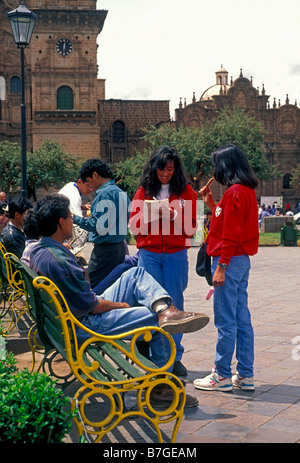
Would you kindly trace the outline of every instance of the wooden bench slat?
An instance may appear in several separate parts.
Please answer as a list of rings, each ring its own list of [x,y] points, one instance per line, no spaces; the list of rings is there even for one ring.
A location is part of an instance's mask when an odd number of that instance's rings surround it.
[[[110,380],[98,369],[99,370],[95,370],[92,374],[91,372],[91,376],[100,381],[105,382],[110,382]],[[85,363],[87,366],[91,366],[92,363],[90,358],[84,353],[83,355],[83,359]]]
[[[157,369],[157,366],[150,360],[138,352],[136,352],[136,356],[139,361],[146,366],[151,369]],[[129,354],[130,352],[130,345],[126,342],[122,340],[117,340],[116,343],[117,344],[121,346],[125,349],[126,349]]]
[[[141,370],[129,363],[127,359],[122,356],[119,351],[109,344],[107,344],[103,343],[101,346],[101,350],[108,355],[115,364],[125,372],[128,376],[128,377],[133,378],[138,377],[142,375]]]
[[[124,381],[128,379],[128,378],[115,368],[107,359],[104,355],[102,355],[96,347],[89,346],[87,349],[87,353],[95,360],[99,363],[101,367],[105,370],[110,380],[120,381]]]

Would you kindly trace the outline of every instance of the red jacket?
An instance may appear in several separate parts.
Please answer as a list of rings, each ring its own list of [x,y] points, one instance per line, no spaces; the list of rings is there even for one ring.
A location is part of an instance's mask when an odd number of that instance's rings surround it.
[[[220,256],[219,262],[229,264],[231,257],[245,254],[250,255],[255,255],[258,251],[259,232],[258,225],[258,212],[256,195],[254,190],[242,185],[236,184],[227,189],[222,198],[213,211],[208,237],[207,253],[212,256]]]
[[[195,233],[197,229],[197,194],[189,184],[180,196],[173,195],[169,197],[169,206],[176,211],[174,220],[169,220],[164,222],[160,219],[156,221],[148,223],[144,223],[144,203],[145,199],[154,199],[146,197],[144,188],[140,187],[133,199],[131,208],[130,223],[130,227],[133,234],[137,240],[137,248],[142,248],[157,253],[173,253],[190,247],[190,239]]]

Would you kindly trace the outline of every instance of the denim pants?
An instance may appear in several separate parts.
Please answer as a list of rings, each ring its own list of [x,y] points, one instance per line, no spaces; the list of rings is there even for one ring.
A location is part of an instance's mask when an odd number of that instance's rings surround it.
[[[250,260],[248,255],[236,256],[231,258],[229,266],[226,270],[225,277],[225,286],[215,287],[213,304],[214,308],[215,325],[218,330],[218,334],[215,363],[216,370],[219,375],[225,377],[231,377],[231,364],[234,351],[236,348],[237,370],[242,377],[253,377],[254,348],[254,334],[252,326],[250,313],[248,307],[248,297],[247,290],[250,268]],[[220,257],[213,257],[212,264],[212,274],[215,270]]]
[[[140,249],[139,254],[138,266],[146,269],[148,273],[152,275],[155,280],[166,290],[171,297],[174,305],[177,309],[182,310],[184,309],[184,298],[183,294],[188,284],[188,264],[187,249],[173,253],[155,253],[144,249]],[[176,346],[176,361],[180,361],[183,355],[184,349],[181,343],[183,334],[177,334],[173,336]]]
[[[125,253],[126,251],[124,241],[117,243],[107,243],[99,244],[95,243],[90,257],[88,268],[88,272],[91,285],[93,287],[95,286],[110,274],[118,265],[123,263],[125,258]]]
[[[165,290],[142,268],[135,267],[124,272],[118,280],[101,294],[98,298],[116,302],[125,302],[129,304],[131,308],[116,309],[100,314],[88,314],[80,318],[80,322],[89,329],[103,335],[117,335],[138,328],[148,326],[158,326],[158,318],[156,313],[152,311],[152,307],[153,303],[163,298],[167,303],[171,303],[171,298]],[[150,342],[150,354],[153,362],[159,367],[163,366],[169,359],[171,350],[170,345],[166,337],[155,331]],[[89,334],[80,329],[77,329],[77,336],[81,342],[90,337]]]

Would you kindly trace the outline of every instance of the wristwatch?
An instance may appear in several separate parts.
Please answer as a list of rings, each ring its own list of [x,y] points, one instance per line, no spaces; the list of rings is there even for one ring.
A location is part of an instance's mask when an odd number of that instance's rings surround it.
[[[223,263],[218,263],[218,266],[223,269],[226,270],[228,266],[227,264]]]

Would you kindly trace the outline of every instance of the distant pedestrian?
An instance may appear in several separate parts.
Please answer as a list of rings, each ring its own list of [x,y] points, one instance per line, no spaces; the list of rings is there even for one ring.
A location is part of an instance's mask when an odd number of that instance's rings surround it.
[[[6,199],[6,193],[2,191],[1,193],[0,191],[0,204],[8,204],[7,200]]]
[[[29,200],[25,198],[14,198],[8,203],[9,215],[10,219],[4,228],[1,235],[1,241],[4,245],[7,251],[13,253],[20,259],[24,250],[25,246],[26,237],[23,231],[23,220],[27,210],[32,208],[33,206]]]

